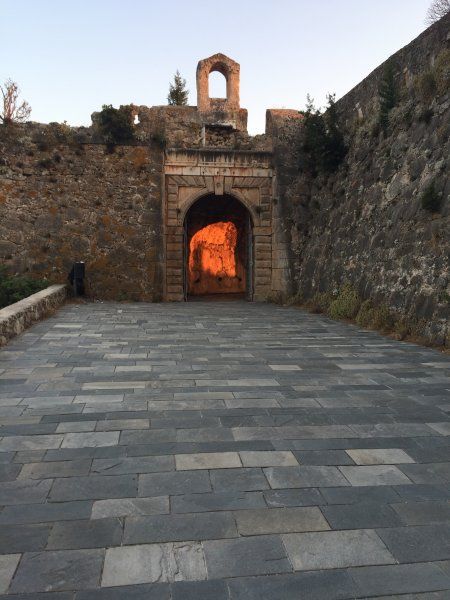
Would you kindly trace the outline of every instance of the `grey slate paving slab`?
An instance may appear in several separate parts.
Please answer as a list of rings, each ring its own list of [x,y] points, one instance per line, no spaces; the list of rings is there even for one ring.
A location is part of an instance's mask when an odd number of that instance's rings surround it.
[[[63,550],[87,548],[99,548],[120,545],[122,538],[122,522],[117,518],[105,518],[96,520],[85,520],[65,522],[56,522],[53,526],[51,533],[48,540],[47,548],[54,550]]]
[[[77,592],[75,596],[75,600],[172,600],[170,596],[170,584],[157,583],[155,584],[140,584],[136,585],[102,588]]]
[[[203,542],[205,557],[208,573],[208,577],[213,579],[217,578],[288,572],[292,571],[291,565],[286,555],[281,539],[277,536],[260,536],[233,540],[216,540]]]
[[[360,590],[359,594],[362,596],[378,596],[392,594],[418,593],[439,590],[450,590],[450,578],[443,573],[434,563],[424,563],[411,565],[371,566],[348,570],[351,576]]]
[[[375,532],[369,529],[361,530],[331,531],[308,533],[298,533],[286,534],[282,536],[283,542],[295,570],[331,569],[358,566],[395,563],[395,559]]]
[[[6,556],[25,551],[6,598],[17,600],[171,600],[190,597],[219,600],[277,600],[365,598],[373,594],[414,600],[442,600],[450,568],[448,555],[450,482],[450,395],[449,358],[417,345],[401,343],[295,309],[248,303],[106,304],[68,305],[0,350],[0,540],[5,529]],[[294,572],[280,539],[284,538],[296,568],[309,560],[314,570]],[[106,547],[108,554],[102,588],[101,566]],[[383,557],[401,564],[374,566]],[[205,551],[214,571],[206,572]],[[122,545],[123,530],[130,540]]]
[[[9,590],[14,593],[25,592],[33,592],[72,590],[91,588],[98,586],[104,557],[104,550],[96,549],[90,550],[53,551],[28,553],[23,556]]]
[[[235,492],[209,493],[192,494],[173,496],[171,499],[171,504],[172,512],[177,513],[202,512],[258,508],[265,507],[266,505],[262,492]]]
[[[193,582],[179,582],[171,584],[171,600],[229,600],[229,594],[227,581],[216,579],[216,580]]]
[[[32,594],[25,593],[13,594],[11,595],[9,594],[2,596],[2,600],[73,600],[74,596],[74,592],[51,592],[47,593],[44,592],[40,593],[30,593]]]
[[[395,486],[393,488],[403,501],[411,502],[430,501],[450,500],[450,485],[448,484],[441,485],[424,484]]]
[[[99,500],[94,502],[92,508],[91,519],[99,519],[111,517],[133,516],[159,514],[169,513],[169,496],[158,496],[160,497],[142,498],[133,498],[113,499]]]
[[[40,550],[45,548],[51,528],[50,524],[10,524],[1,526],[0,545],[0,553],[13,553]]]
[[[308,600],[346,600],[356,597],[357,588],[354,581],[347,572],[339,570],[331,571],[300,572],[282,575],[271,575],[256,577],[240,577],[229,580],[228,586],[231,600],[297,600],[301,599]]]
[[[319,450],[317,451],[296,451],[294,453],[300,464],[305,465],[331,465],[329,466],[338,465],[353,465],[354,462],[350,456],[345,452],[341,450]]]
[[[268,489],[269,485],[261,468],[242,468],[238,469],[216,470],[210,470],[210,478],[214,492],[224,492],[232,490],[239,491],[252,491]]]
[[[0,556],[0,594],[7,592],[17,566],[21,557],[21,554],[5,554]]]
[[[391,506],[375,502],[362,502],[350,504],[325,506],[320,508],[333,529],[364,529],[382,527],[393,527],[402,525],[404,523],[399,515],[395,512]]]
[[[378,534],[395,557],[400,563],[437,561],[450,559],[450,524],[441,524],[437,525],[389,528],[377,530]]]
[[[392,507],[395,510],[403,524],[408,525],[426,525],[436,523],[450,523],[450,502],[427,502],[413,502],[398,504],[393,504]]]
[[[110,475],[118,475],[130,473],[147,473],[163,471],[173,471],[175,467],[173,456],[154,456],[150,457],[122,457],[106,459],[94,459],[92,463],[91,473]]]
[[[94,475],[87,477],[75,477],[56,479],[53,484],[50,496],[51,501],[59,501],[114,498],[133,497],[137,496],[137,475],[112,475],[104,476]]]
[[[174,472],[147,474],[139,476],[139,496],[150,496],[173,495],[182,494],[191,492],[202,493],[211,491],[211,486],[209,476],[207,471],[197,471],[193,472],[179,471]]]
[[[102,577],[102,587],[109,587],[132,584],[186,580],[203,580],[207,577],[202,547],[198,542],[182,543],[155,544],[109,548],[106,553]]]
[[[335,466],[301,466],[299,467],[283,467],[265,468],[264,472],[269,482],[271,488],[275,489],[284,488],[306,487],[335,486],[347,486],[351,484],[348,481],[339,471]]]
[[[337,504],[348,505],[364,503],[372,503],[387,504],[393,502],[399,502],[400,497],[395,488],[388,486],[363,486],[353,487],[348,488],[342,487],[335,488],[331,487],[320,488],[320,492],[327,504]],[[403,488],[408,489],[414,486],[404,485]]]
[[[236,525],[231,514],[223,512],[205,512],[196,514],[181,514],[135,517],[126,517],[123,544],[131,545],[135,544],[190,540],[219,539],[233,537],[237,537]]]
[[[244,536],[281,533],[311,531],[329,530],[329,526],[318,507],[292,507],[288,508],[260,509],[236,511],[232,514],[236,520],[238,530],[240,535]]]
[[[343,474],[350,482],[354,486],[386,485],[405,484],[410,482],[409,478],[394,465],[373,465],[369,466],[346,466],[340,467],[340,470]]]
[[[43,463],[42,462],[25,464],[20,472],[19,479],[47,479],[61,477],[67,477],[88,475],[91,465],[91,459],[80,459],[78,460]]]
[[[90,517],[92,506],[92,501],[71,501],[67,502],[48,503],[40,504],[25,504],[5,506],[0,513],[0,524],[13,524],[40,523],[67,520],[85,519]]]
[[[325,504],[324,499],[319,490],[312,488],[305,488],[301,489],[290,489],[268,490],[263,492],[266,503],[270,507],[310,506]]]

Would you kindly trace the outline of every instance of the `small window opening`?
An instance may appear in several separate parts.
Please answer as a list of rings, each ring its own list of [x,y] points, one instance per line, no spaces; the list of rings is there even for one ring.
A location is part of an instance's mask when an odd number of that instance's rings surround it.
[[[227,84],[226,79],[223,74],[217,71],[212,71],[209,76],[209,98],[220,98],[227,99]]]

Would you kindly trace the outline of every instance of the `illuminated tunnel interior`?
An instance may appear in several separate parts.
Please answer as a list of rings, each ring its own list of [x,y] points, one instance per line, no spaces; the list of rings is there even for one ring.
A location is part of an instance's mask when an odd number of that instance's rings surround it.
[[[205,296],[215,294],[230,294],[245,296],[247,289],[249,252],[248,245],[250,222],[248,211],[240,202],[233,197],[228,195],[222,196],[208,195],[198,200],[189,210],[186,217],[186,224],[187,290],[188,296]]]

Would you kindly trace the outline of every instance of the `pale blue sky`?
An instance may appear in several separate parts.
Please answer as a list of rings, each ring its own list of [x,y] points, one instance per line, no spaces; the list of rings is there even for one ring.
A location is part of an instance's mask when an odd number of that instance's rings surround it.
[[[0,0],[0,81],[10,77],[19,82],[23,97],[33,106],[32,119],[43,122],[67,120],[71,124],[90,124],[90,114],[105,104],[121,105],[131,103],[149,105],[165,104],[169,82],[177,68],[187,80],[191,104],[196,104],[195,71],[198,60],[220,51],[241,63],[241,105],[249,110],[249,129],[251,133],[263,133],[266,107],[303,108],[307,93],[311,94],[319,105],[324,104],[327,91],[342,96],[379,64],[425,29],[424,20],[430,0],[192,0]]]

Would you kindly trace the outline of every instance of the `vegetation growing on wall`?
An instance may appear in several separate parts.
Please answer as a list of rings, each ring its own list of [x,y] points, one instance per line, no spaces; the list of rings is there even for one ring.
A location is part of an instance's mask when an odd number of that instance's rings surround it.
[[[427,12],[426,19],[426,24],[431,25],[442,18],[450,12],[450,0],[433,0]]]
[[[12,123],[19,123],[27,121],[31,113],[31,106],[25,101],[19,101],[20,91],[17,83],[9,79],[2,85],[0,85],[0,90],[2,97],[2,106],[0,110],[0,120],[4,125],[8,125]]]
[[[335,96],[331,94],[327,96],[328,106],[324,113],[315,108],[313,100],[308,96],[306,109],[304,115],[300,153],[303,168],[314,177],[320,173],[330,173],[336,171],[347,153],[344,137],[339,127],[337,111],[335,105]]]
[[[0,264],[0,309],[23,299],[47,287],[49,283],[45,280],[38,280],[23,276],[15,276],[8,274],[7,268]]]
[[[355,322],[361,327],[377,330],[388,334],[392,334],[398,339],[409,338],[427,344],[428,340],[426,333],[427,321],[414,315],[407,315],[394,312],[384,303],[376,302],[372,299],[362,300],[356,289],[349,282],[344,282],[342,286],[332,292],[317,292],[312,299],[305,302],[298,297],[290,303],[302,306],[314,313],[324,314],[334,319],[350,320]],[[441,302],[449,301],[444,298]]]
[[[131,105],[122,105],[117,109],[110,105],[103,105],[101,110],[96,116],[94,124],[97,131],[105,142],[110,145],[123,144],[132,141],[134,138],[133,109]]]
[[[442,198],[436,189],[434,182],[431,182],[424,190],[421,196],[421,204],[422,208],[426,210],[434,213],[439,212],[440,207]]]
[[[381,129],[386,132],[389,125],[389,115],[391,110],[396,106],[398,99],[398,93],[395,81],[394,68],[391,62],[388,62],[385,66],[382,79],[381,79],[379,87],[379,115],[378,119]]]
[[[185,106],[188,102],[188,98],[189,92],[186,88],[186,81],[180,74],[178,70],[174,76],[174,81],[170,85],[169,89],[169,93],[167,99],[169,105]]]

